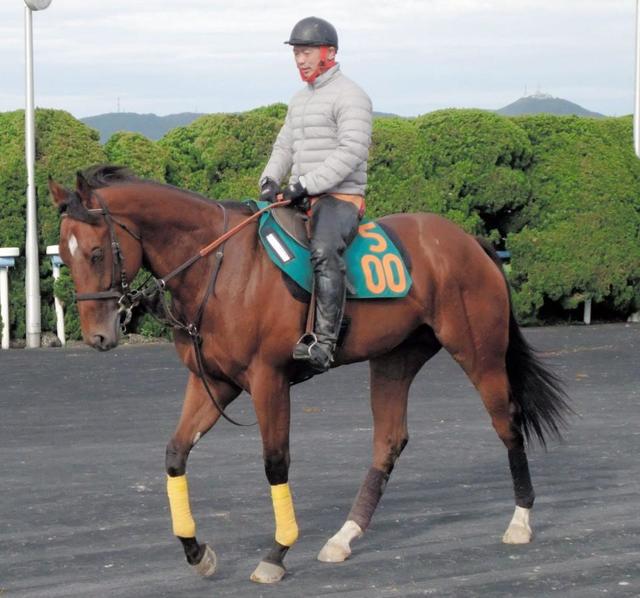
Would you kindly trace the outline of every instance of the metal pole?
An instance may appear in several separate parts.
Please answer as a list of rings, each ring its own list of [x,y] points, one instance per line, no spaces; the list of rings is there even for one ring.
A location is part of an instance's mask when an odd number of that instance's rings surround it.
[[[33,59],[32,11],[27,5],[25,9],[26,51],[26,99],[25,122],[25,140],[26,160],[28,184],[27,189],[27,212],[25,253],[26,257],[26,279],[25,283],[26,297],[26,348],[40,348],[41,320],[39,266],[37,224],[37,212],[35,186],[35,128],[34,105]]]
[[[635,94],[633,130],[634,138],[634,147],[636,155],[640,158],[640,0],[637,0],[636,5],[636,44],[635,67]]]

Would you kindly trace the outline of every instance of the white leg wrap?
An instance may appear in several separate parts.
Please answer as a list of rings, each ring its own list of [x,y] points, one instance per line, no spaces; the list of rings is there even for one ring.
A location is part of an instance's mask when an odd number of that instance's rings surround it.
[[[348,520],[336,534],[331,538],[327,542],[321,550],[317,557],[319,561],[333,563],[338,562],[342,562],[348,558],[351,554],[350,544],[353,540],[362,536],[363,532],[359,525],[352,520]]]
[[[516,506],[513,517],[503,537],[502,542],[509,544],[522,544],[529,543],[532,538],[532,530],[530,526],[530,509]]]

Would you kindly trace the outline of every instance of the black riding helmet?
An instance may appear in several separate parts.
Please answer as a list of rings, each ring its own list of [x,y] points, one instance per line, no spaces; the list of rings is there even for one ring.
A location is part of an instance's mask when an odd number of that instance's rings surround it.
[[[283,43],[293,45],[318,46],[332,46],[338,49],[338,37],[336,29],[326,20],[316,17],[308,17],[298,22],[294,27],[288,40]]]

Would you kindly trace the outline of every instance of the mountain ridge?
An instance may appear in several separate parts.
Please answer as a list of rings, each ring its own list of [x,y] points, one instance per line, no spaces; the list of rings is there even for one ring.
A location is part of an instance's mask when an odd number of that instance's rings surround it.
[[[113,134],[119,131],[125,131],[139,133],[152,140],[156,141],[160,139],[173,128],[187,125],[208,113],[185,112],[161,116],[151,113],[142,114],[131,112],[113,112],[81,118],[80,121],[97,130],[100,134],[101,143],[105,143]],[[508,105],[492,112],[505,116],[515,116],[544,113],[558,115],[573,115],[592,118],[604,118],[605,115],[590,111],[570,101],[553,97],[547,94],[538,93],[523,97]],[[399,116],[392,113],[374,112],[374,117],[385,118]]]
[[[538,92],[531,95],[522,97],[510,104],[495,111],[497,113],[504,116],[516,116],[536,114],[551,114],[561,116],[565,116],[572,115],[593,118],[603,118],[606,116],[596,112],[590,111],[577,104],[565,99],[554,97],[548,94]]]

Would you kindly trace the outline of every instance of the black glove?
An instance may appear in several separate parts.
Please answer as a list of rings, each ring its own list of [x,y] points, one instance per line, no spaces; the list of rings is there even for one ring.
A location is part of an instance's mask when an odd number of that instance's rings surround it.
[[[261,186],[260,201],[267,201],[271,203],[275,202],[277,198],[276,196],[280,191],[279,185],[271,178],[267,178],[264,184]]]
[[[283,191],[283,196],[284,200],[290,200],[292,206],[298,206],[302,207],[305,202],[303,201],[308,197],[308,193],[305,187],[304,187],[299,181],[293,184],[289,184]]]

